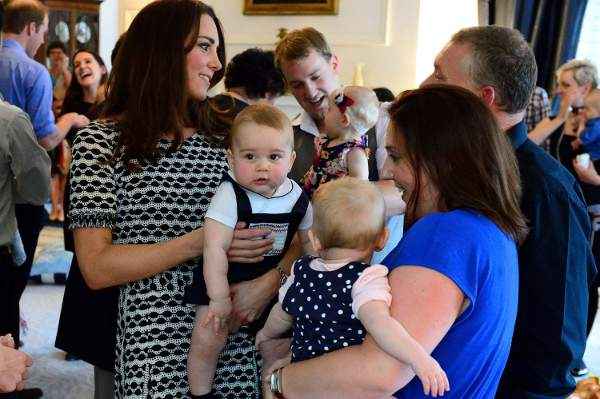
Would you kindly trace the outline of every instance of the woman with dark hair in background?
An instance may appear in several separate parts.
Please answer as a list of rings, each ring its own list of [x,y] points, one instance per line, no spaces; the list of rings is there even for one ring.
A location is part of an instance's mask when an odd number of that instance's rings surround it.
[[[73,57],[74,71],[74,77],[67,88],[61,108],[61,115],[71,112],[75,112],[84,115],[91,120],[95,119],[98,114],[96,105],[104,100],[104,90],[103,86],[107,80],[107,70],[101,57],[92,51],[84,50],[78,50]],[[68,203],[64,197],[65,187],[71,156],[70,149],[77,129],[71,129],[66,137],[66,142],[62,142],[57,149],[56,160],[53,164],[53,170],[57,172],[53,173],[52,188],[52,212],[49,219],[64,222],[64,209],[67,209]],[[67,250],[73,251],[72,245]]]
[[[114,287],[94,292],[84,283],[75,252],[72,231],[68,228],[69,220],[67,214],[67,221],[63,226],[65,250],[74,252],[65,288],[55,346],[65,351],[67,360],[81,359],[94,366],[94,399],[113,399],[114,384],[113,379],[116,326],[116,313],[118,289]],[[87,50],[78,50],[73,57],[74,76],[66,94],[63,106],[63,113],[76,112],[84,115],[94,121],[99,116],[105,96],[105,86],[108,74],[104,61],[98,54]],[[72,146],[78,131],[73,128],[66,136],[67,143]],[[69,196],[64,197],[64,209],[69,210]],[[70,184],[68,174],[65,191],[69,192]],[[94,341],[94,345],[90,345],[90,341]]]
[[[202,106],[200,122],[202,128],[209,132],[225,137],[229,131],[236,115],[248,105],[263,101],[273,104],[276,98],[283,95],[285,86],[283,76],[274,63],[274,56],[273,51],[265,51],[258,48],[250,48],[234,56],[228,64],[225,71],[225,92],[208,99]]]
[[[107,96],[101,120],[95,121],[77,135],[73,150],[70,226],[74,231],[76,252],[85,282],[93,289],[120,286],[118,306],[115,374],[116,396],[120,398],[184,398],[188,393],[186,362],[195,311],[194,307],[183,304],[184,289],[192,282],[192,271],[202,255],[204,232],[202,227],[204,214],[227,166],[225,149],[211,133],[200,129],[198,110],[209,89],[222,78],[225,59],[224,40],[221,26],[212,8],[196,0],[159,0],[148,4],[136,15],[125,36],[109,79]],[[237,353],[221,356],[215,381],[217,391],[230,397],[258,397],[259,388],[252,336],[239,332],[230,338],[230,344],[238,343]],[[231,287],[235,316],[261,312],[276,293],[280,274],[275,271],[245,283],[243,298]],[[236,230],[228,256],[232,261],[255,262],[272,247],[272,239],[264,239],[268,230]]]

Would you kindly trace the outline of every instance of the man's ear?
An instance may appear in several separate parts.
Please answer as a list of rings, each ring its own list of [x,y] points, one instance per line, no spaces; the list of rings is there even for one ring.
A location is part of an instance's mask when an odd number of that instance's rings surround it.
[[[26,34],[29,36],[33,35],[33,34],[38,32],[39,26],[34,22],[30,22],[30,23],[26,25],[24,29]]]
[[[315,236],[311,228],[308,231],[308,236],[314,251],[317,253],[318,253],[323,249],[319,239]]]
[[[480,96],[485,103],[491,108],[494,104],[496,98],[495,89],[493,86],[483,86],[480,91]]]

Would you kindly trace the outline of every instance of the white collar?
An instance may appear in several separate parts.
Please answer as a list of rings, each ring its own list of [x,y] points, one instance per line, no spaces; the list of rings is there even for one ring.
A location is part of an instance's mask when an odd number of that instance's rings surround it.
[[[299,125],[302,130],[317,137],[323,136],[322,135],[317,126],[313,118],[306,112],[302,110],[302,113],[295,119],[300,121]]]
[[[247,193],[251,193],[262,197],[267,199],[271,199],[285,196],[292,192],[294,188],[293,183],[291,179],[286,177],[283,183],[277,188],[275,192],[271,197],[267,197],[263,195],[241,185],[237,180],[233,174],[231,170],[228,170],[228,175],[242,187]]]

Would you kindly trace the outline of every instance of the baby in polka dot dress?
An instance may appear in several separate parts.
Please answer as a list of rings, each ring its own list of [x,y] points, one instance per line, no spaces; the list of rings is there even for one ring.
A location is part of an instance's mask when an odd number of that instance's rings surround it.
[[[385,205],[381,193],[372,182],[346,177],[321,185],[313,197],[313,225],[308,235],[319,257],[305,256],[296,261],[292,269],[292,273],[280,290],[279,301],[272,309],[265,325],[258,333],[256,339],[257,348],[264,341],[279,337],[291,328],[293,332],[291,346],[292,362],[307,360],[337,349],[362,343],[368,332],[381,348],[396,359],[410,365],[423,384],[424,392],[433,396],[442,395],[450,388],[447,376],[440,366],[390,313],[391,295],[385,265],[368,265],[374,251],[384,247],[388,233],[384,225]]]

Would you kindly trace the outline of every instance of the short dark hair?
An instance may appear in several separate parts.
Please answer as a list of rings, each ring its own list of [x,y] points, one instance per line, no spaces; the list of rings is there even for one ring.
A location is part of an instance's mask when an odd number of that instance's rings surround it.
[[[378,87],[373,89],[377,97],[380,102],[389,102],[394,101],[395,97],[392,91],[386,87]]]
[[[537,67],[535,57],[529,45],[518,30],[497,26],[484,26],[463,29],[453,35],[451,42],[470,46],[472,54],[468,63],[468,74],[474,84],[482,86],[486,85],[493,86],[496,91],[498,107],[509,114],[514,114],[525,110],[535,87],[537,78]]]
[[[136,16],[128,29],[109,77],[106,102],[102,117],[121,120],[121,131],[113,160],[120,158],[126,167],[132,171],[139,170],[134,159],[142,166],[160,159],[158,143],[164,132],[173,132],[175,137],[170,150],[175,150],[183,141],[183,131],[185,127],[198,127],[199,102],[187,96],[187,78],[186,57],[196,44],[202,16],[209,16],[216,25],[219,43],[217,55],[221,65],[225,65],[225,42],[221,25],[212,8],[198,0],[157,0],[146,5]],[[211,76],[210,87],[216,85],[223,77],[222,67]]]
[[[56,49],[60,49],[66,55],[68,55],[67,49],[64,43],[60,41],[52,41],[47,45],[46,52],[46,56],[50,56],[50,51]]]
[[[20,34],[27,25],[33,22],[37,25],[38,29],[43,23],[48,12],[48,8],[38,0],[13,0],[5,3],[3,32],[16,34]]]
[[[304,28],[291,31],[278,43],[275,52],[276,65],[281,66],[282,62],[287,61],[293,61],[307,57],[311,49],[314,50],[329,61],[333,55],[332,51],[323,34],[317,30],[311,27]]]
[[[390,132],[392,140],[404,139],[406,156],[415,181],[415,187],[407,201],[407,214],[415,214],[423,186],[421,176],[426,175],[439,194],[438,207],[442,210],[464,209],[476,211],[486,216],[508,235],[520,242],[525,238],[527,231],[526,221],[520,210],[521,183],[515,154],[506,134],[501,131],[492,112],[481,99],[469,91],[460,87],[434,84],[415,90],[405,92],[391,104],[389,111],[391,124]],[[422,118],[427,114],[436,115],[436,118]]]
[[[247,96],[254,99],[259,98],[264,98],[269,93],[281,96],[284,92],[284,79],[280,71],[274,64],[274,55],[273,51],[264,51],[258,48],[251,48],[240,53],[233,57],[226,67],[224,84],[227,89],[238,87],[244,88]]]

